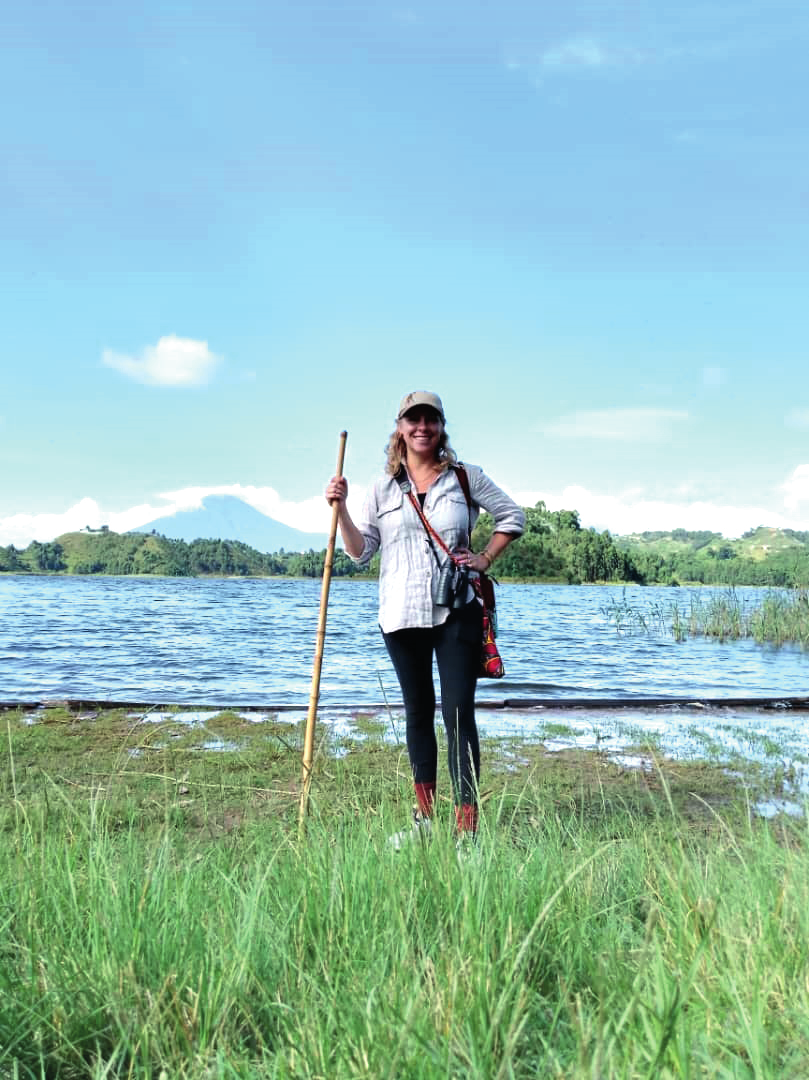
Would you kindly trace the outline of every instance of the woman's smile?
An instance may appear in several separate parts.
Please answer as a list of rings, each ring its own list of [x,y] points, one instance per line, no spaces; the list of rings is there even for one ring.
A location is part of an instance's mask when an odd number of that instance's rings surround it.
[[[422,454],[437,449],[440,438],[442,427],[440,419],[436,413],[426,410],[417,414],[406,414],[400,422],[400,428],[406,447],[415,452]]]

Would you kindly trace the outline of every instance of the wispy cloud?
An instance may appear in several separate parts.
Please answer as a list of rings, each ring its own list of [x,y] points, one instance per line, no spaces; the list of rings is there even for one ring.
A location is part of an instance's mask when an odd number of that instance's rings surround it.
[[[391,12],[391,17],[394,23],[407,26],[414,26],[421,25],[424,21],[423,16],[410,8],[401,7],[396,9]]]
[[[179,337],[172,334],[160,338],[156,345],[145,347],[138,356],[132,356],[105,349],[101,361],[107,366],[138,382],[150,385],[179,387],[203,384],[209,381],[222,358],[208,350],[208,342]]]
[[[504,51],[503,62],[507,70],[527,77],[538,87],[552,78],[581,73],[595,73],[636,67],[647,59],[644,53],[632,47],[607,41],[597,36],[584,34],[569,37],[539,49],[513,42]]]
[[[601,68],[614,62],[613,56],[599,41],[592,37],[573,37],[554,45],[543,52],[540,58],[541,66],[547,70],[557,70],[591,68]]]
[[[737,6],[700,4],[680,6],[671,18],[652,8],[635,11],[630,22],[592,18],[577,30],[542,43],[537,36],[543,32],[534,24],[523,32],[513,32],[505,53],[505,65],[509,70],[526,72],[538,85],[548,78],[570,75],[639,69],[679,68],[685,65],[718,65],[735,56],[760,56],[762,49],[775,49],[806,34],[806,16],[793,10],[787,18],[773,18],[771,9],[762,3],[752,3],[742,15]],[[704,136],[698,129],[687,127],[674,136],[677,141],[689,142]]]
[[[785,415],[785,425],[789,427],[800,428],[809,428],[809,407],[794,407]]]
[[[694,145],[704,141],[704,136],[702,132],[694,128],[688,128],[676,131],[671,137],[675,143],[685,145]]]
[[[646,57],[645,53],[635,47],[613,41],[608,41],[601,37],[583,34],[572,36],[554,43],[540,51],[534,62],[526,65],[517,62],[516,66],[538,67],[541,72],[548,75],[633,67],[643,62]],[[513,56],[509,66],[515,66]]]
[[[674,427],[688,420],[687,411],[647,407],[649,408],[619,408],[600,410],[578,411],[562,416],[544,429],[547,435],[568,438],[589,438],[603,440],[630,441],[663,441],[671,437]]]
[[[719,366],[705,366],[702,371],[702,382],[705,387],[717,388],[723,385],[726,381],[727,376],[725,370]]]

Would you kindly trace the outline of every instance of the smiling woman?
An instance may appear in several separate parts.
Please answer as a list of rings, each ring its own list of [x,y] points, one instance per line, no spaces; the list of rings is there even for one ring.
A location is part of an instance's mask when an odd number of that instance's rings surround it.
[[[437,765],[435,722],[436,698],[431,666],[435,655],[441,687],[441,709],[447,737],[450,770],[459,832],[475,837],[477,826],[477,793],[480,776],[480,755],[474,700],[480,660],[483,612],[468,575],[488,570],[495,559],[524,529],[525,513],[475,465],[460,466],[449,443],[442,400],[430,391],[408,393],[399,404],[396,426],[388,442],[385,474],[371,487],[357,525],[346,508],[348,485],[345,477],[334,476],[325,490],[327,499],[338,506],[338,519],[347,555],[363,566],[380,550],[379,625],[402,691],[405,706],[407,744],[418,806],[412,827],[390,838],[397,849],[406,839],[427,834],[435,800]],[[494,529],[483,552],[471,551],[472,529],[482,508],[494,517]],[[433,532],[448,556],[440,555],[429,532]],[[460,584],[446,589],[458,567]],[[465,474],[469,490],[468,501],[460,477]]]

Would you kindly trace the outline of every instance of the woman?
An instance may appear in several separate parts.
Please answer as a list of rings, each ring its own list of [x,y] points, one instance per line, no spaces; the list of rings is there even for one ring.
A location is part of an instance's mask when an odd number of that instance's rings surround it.
[[[472,572],[487,571],[509,543],[524,531],[524,512],[476,466],[464,465],[472,505],[468,504],[458,476],[457,458],[448,441],[442,401],[435,393],[420,391],[407,394],[400,404],[396,426],[388,442],[386,471],[369,490],[357,525],[346,508],[348,485],[344,477],[333,477],[326,489],[326,499],[338,505],[338,519],[345,552],[362,566],[380,549],[379,624],[402,691],[406,717],[406,739],[417,803],[412,826],[390,839],[395,847],[429,828],[436,795],[437,751],[432,661],[435,654],[440,681],[442,714],[446,730],[458,831],[475,836],[478,821],[477,798],[481,758],[473,703],[481,653],[482,608],[471,584],[459,584],[457,597],[439,593],[443,567],[452,562],[429,532],[407,492],[415,494],[426,519],[453,555],[455,564]],[[471,552],[471,531],[482,507],[494,517],[495,529],[483,553]]]

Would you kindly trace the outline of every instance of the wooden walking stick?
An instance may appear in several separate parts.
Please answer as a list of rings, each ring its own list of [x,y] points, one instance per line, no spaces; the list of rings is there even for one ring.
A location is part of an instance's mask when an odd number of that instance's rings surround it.
[[[316,715],[319,696],[320,676],[325,639],[328,600],[333,563],[338,519],[339,505],[337,501],[332,501],[332,517],[324,566],[313,672],[310,693],[310,699],[305,732],[302,769],[302,787],[299,818],[299,829],[303,830],[308,807],[311,779]],[[347,431],[341,431],[339,442],[336,475],[342,477],[347,435]]]

